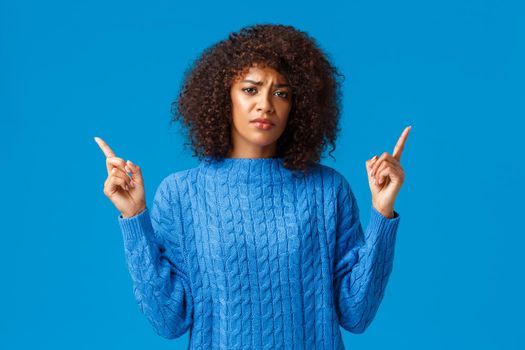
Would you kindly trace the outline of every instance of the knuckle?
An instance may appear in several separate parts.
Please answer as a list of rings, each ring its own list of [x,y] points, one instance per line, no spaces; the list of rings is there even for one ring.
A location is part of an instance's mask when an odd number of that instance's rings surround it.
[[[123,159],[115,156],[112,156],[107,158],[107,161],[113,164],[116,164],[121,165],[125,163]]]

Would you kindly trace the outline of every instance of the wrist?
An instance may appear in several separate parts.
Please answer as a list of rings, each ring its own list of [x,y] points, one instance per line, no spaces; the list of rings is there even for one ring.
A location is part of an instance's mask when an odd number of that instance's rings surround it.
[[[393,208],[389,207],[385,208],[383,208],[380,206],[373,203],[373,207],[383,216],[389,219],[394,218],[394,213]]]
[[[141,213],[145,210],[145,206],[143,207],[140,208],[140,209],[133,212],[129,212],[129,213],[122,212],[121,215],[124,218],[129,218],[137,215]]]

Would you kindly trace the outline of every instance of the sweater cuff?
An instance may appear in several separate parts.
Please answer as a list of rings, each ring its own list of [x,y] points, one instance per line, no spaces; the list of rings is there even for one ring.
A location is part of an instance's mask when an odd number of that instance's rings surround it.
[[[400,216],[398,212],[394,210],[394,218],[388,218],[383,215],[371,204],[371,211],[369,225],[373,229],[369,232],[374,232],[381,233],[386,236],[391,237],[395,235],[397,231],[400,219]]]
[[[153,229],[150,214],[147,206],[143,211],[138,214],[134,216],[125,218],[120,215],[118,217],[119,224],[124,238],[126,240],[135,240],[141,237],[147,237],[153,233]]]

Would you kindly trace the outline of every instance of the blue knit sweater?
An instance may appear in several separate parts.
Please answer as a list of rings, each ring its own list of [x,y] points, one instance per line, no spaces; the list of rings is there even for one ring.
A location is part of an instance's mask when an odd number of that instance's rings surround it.
[[[384,217],[372,205],[366,233],[362,229],[356,200],[347,180],[334,169],[319,163],[305,176],[290,171],[284,167],[282,158],[227,158],[217,162],[207,157],[197,167],[169,174],[159,185],[151,207],[132,217],[118,218],[123,236],[127,264],[133,281],[135,297],[140,309],[160,336],[172,339],[190,331],[189,349],[344,349],[339,325],[352,333],[361,333],[369,326],[382,300],[393,265],[395,239],[400,218],[396,210],[392,219]]]

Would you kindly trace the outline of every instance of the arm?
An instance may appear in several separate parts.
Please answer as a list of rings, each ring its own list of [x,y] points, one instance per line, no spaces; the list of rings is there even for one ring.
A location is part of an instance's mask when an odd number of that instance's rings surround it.
[[[347,181],[342,176],[337,197],[337,229],[335,251],[334,286],[336,309],[341,326],[352,333],[363,333],[370,324],[374,317],[382,300],[393,265],[395,239],[400,218],[398,213],[394,210],[394,218],[386,218],[372,206],[370,220],[366,232],[363,232],[359,216],[359,209],[354,195]]]
[[[185,261],[182,255],[183,231],[180,203],[178,197],[178,192],[170,189],[171,185],[166,177],[160,184],[155,195],[151,211],[147,208],[137,215],[127,218],[119,217],[119,223],[123,235],[126,259],[134,287],[134,295],[142,313],[146,316],[158,335],[170,339],[179,337],[185,333],[192,324],[193,304],[188,276]]]

